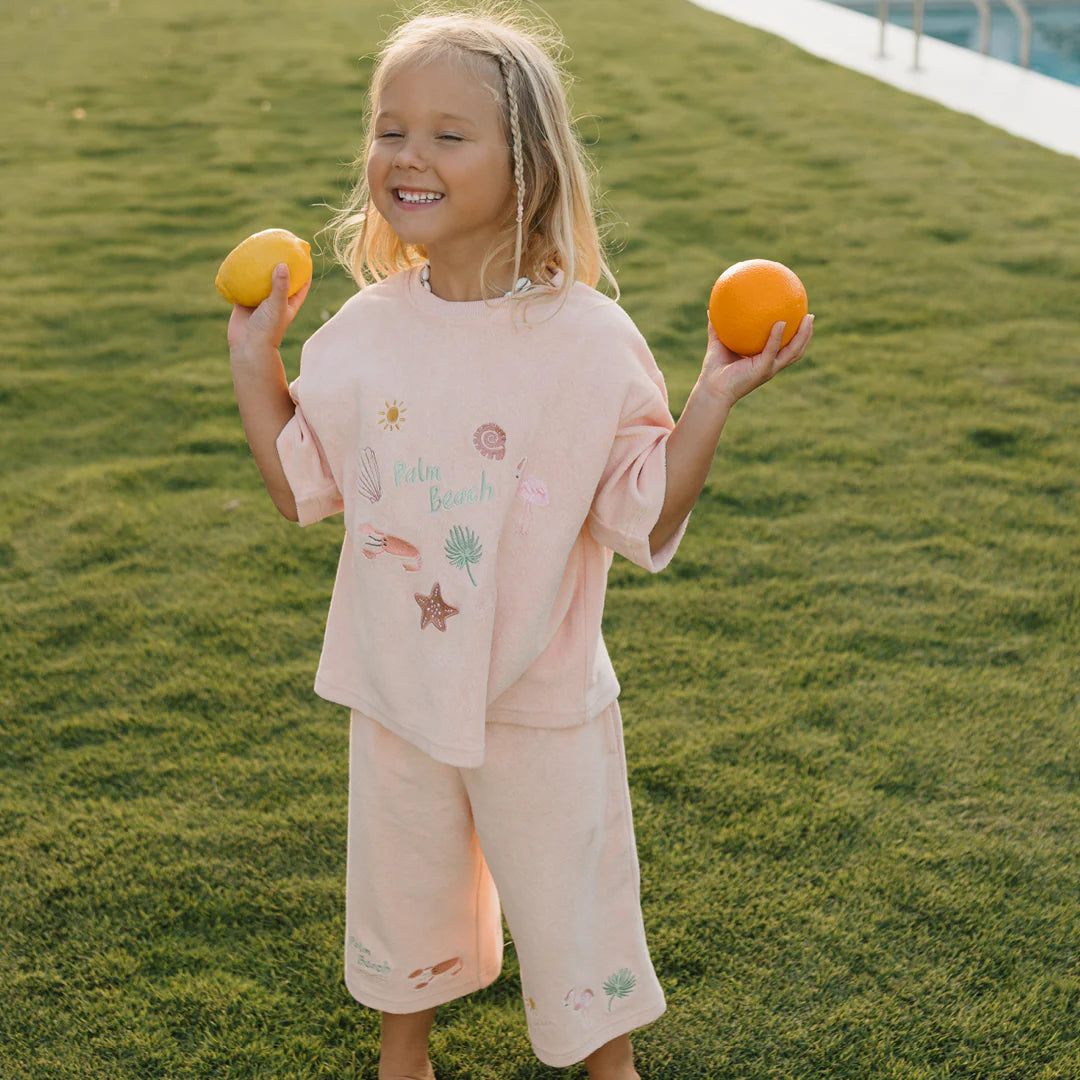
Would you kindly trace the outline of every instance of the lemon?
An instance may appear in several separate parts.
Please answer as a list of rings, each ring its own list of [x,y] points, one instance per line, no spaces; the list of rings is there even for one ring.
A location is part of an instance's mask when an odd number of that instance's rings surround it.
[[[221,264],[215,280],[216,289],[228,302],[255,307],[270,294],[272,273],[276,265],[283,262],[288,265],[290,274],[289,297],[298,292],[312,276],[312,262],[309,244],[285,229],[271,228],[256,233],[248,237],[233,249]]]

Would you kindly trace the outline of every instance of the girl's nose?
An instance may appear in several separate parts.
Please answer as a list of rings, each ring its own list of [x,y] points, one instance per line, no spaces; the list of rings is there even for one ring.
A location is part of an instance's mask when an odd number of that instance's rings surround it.
[[[406,138],[401,140],[393,162],[396,167],[417,170],[421,170],[426,166],[415,140]]]

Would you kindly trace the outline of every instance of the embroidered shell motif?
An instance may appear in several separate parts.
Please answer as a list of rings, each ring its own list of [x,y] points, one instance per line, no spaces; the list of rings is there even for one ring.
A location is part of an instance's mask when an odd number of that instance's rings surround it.
[[[358,457],[357,488],[359,493],[373,503],[378,501],[381,497],[381,480],[379,466],[375,451],[368,445],[360,451]]]
[[[480,426],[473,434],[473,444],[480,454],[491,460],[501,460],[505,457],[506,441],[506,434],[499,426],[493,423],[487,423]]]

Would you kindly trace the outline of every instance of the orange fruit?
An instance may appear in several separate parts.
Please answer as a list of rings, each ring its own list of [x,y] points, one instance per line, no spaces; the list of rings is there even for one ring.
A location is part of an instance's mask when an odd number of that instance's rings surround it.
[[[782,341],[785,345],[793,338],[808,310],[807,292],[797,275],[784,264],[762,259],[754,259],[737,263],[727,269],[717,280],[711,292],[709,304],[710,321],[722,343],[733,352],[742,356],[755,356],[764,350],[774,323],[782,321],[786,323]]]
[[[271,228],[256,233],[248,237],[233,249],[221,264],[215,280],[215,287],[228,302],[254,307],[270,296],[272,273],[278,263],[287,263],[290,272],[289,297],[299,291],[312,276],[312,262],[309,244],[285,229]]]

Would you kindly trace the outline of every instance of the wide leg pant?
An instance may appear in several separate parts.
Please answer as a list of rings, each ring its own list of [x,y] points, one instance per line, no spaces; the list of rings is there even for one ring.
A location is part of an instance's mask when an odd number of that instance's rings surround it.
[[[518,954],[526,1019],[533,1048],[543,1063],[562,1067],[579,1061],[610,1040],[655,1020],[665,1010],[664,998],[647,951],[640,906],[640,889],[619,708],[616,702],[587,724],[558,730],[489,723],[484,764],[472,770],[441,764],[364,715],[352,713],[345,967],[347,988],[362,1004],[391,1013],[421,1012],[492,983],[500,972],[503,941],[500,902]]]

